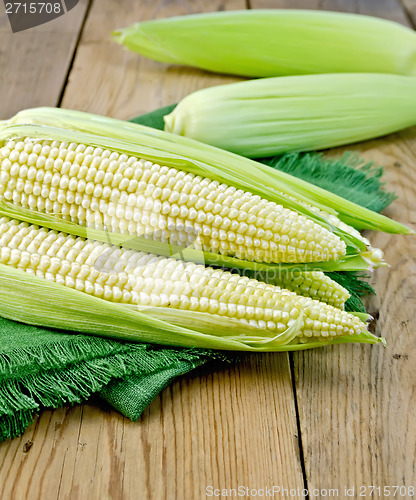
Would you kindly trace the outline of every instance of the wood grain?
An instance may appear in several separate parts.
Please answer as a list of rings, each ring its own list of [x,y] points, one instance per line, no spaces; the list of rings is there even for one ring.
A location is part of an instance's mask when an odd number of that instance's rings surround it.
[[[13,34],[8,20],[3,10],[0,16],[0,66],[2,70],[0,76],[1,109],[0,114],[1,119],[9,118],[18,111],[25,108],[46,105],[53,106],[57,105],[65,83],[79,35],[87,10],[89,0],[80,0],[78,5],[61,17],[35,28]]]
[[[416,0],[401,0],[402,5],[408,16],[409,21],[412,25],[414,28],[416,25]]]
[[[127,119],[169,104],[177,102],[190,92],[201,88],[236,81],[238,78],[221,76],[195,69],[155,62],[128,51],[110,40],[110,34],[113,29],[128,26],[134,21],[188,14],[207,11],[244,9],[244,0],[216,0],[208,3],[201,0],[196,1],[170,2],[146,0],[140,2],[129,0],[123,0],[123,8],[117,3],[106,0],[93,5],[77,53],[69,84],[65,91],[62,106],[99,113],[123,119]]]
[[[408,19],[404,10],[399,0],[249,0],[249,4],[251,9],[274,8],[301,9],[322,10],[344,12],[375,16],[395,21],[402,24],[408,25]],[[414,2],[414,0],[403,0],[409,2]]]
[[[81,500],[87,498],[132,499],[190,499],[205,498],[205,487],[235,488],[240,485],[258,488],[274,484],[284,484],[294,489],[303,484],[300,464],[293,397],[287,356],[283,354],[251,356],[234,368],[191,374],[166,389],[150,406],[138,422],[131,422],[118,413],[103,407],[99,403],[42,412],[41,416],[23,436],[0,444],[0,497],[9,499],[41,498]],[[28,452],[24,450],[27,442],[33,443]]]
[[[298,401],[307,478],[310,488],[343,488],[347,486],[376,485],[381,487],[394,485],[413,486],[416,480],[416,397],[416,377],[414,369],[416,358],[413,318],[416,301],[416,238],[377,233],[370,235],[373,244],[382,248],[391,267],[377,270],[373,279],[377,295],[368,303],[368,311],[378,317],[375,328],[377,334],[386,337],[388,345],[386,349],[352,345],[344,349],[333,348],[294,355]],[[386,184],[400,196],[386,212],[390,216],[416,228],[416,184],[415,159],[416,129],[410,129],[399,134],[337,150],[331,154],[339,155],[346,149],[356,151],[362,156],[386,167]],[[376,494],[373,498],[384,498],[383,494]]]

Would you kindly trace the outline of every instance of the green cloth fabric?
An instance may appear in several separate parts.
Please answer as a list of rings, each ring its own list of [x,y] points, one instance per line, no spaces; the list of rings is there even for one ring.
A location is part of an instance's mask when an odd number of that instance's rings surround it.
[[[0,441],[22,433],[41,407],[57,407],[67,404],[74,404],[85,400],[92,394],[97,392],[120,412],[135,421],[154,397],[176,377],[210,361],[224,362],[233,360],[233,355],[226,356],[220,352],[197,349],[176,349],[147,344],[130,343],[37,327],[18,323],[0,317]]]
[[[92,394],[97,393],[119,411],[135,421],[155,396],[175,378],[207,363],[229,363],[238,359],[235,354],[196,349],[166,348],[148,344],[136,344],[83,335],[73,332],[64,332],[21,324],[0,317],[0,440],[20,435],[32,421],[36,413],[43,407],[54,407],[82,402]],[[359,164],[350,165],[348,160],[325,160],[318,155],[310,155],[290,155],[267,161],[272,167],[288,171],[295,169],[298,177],[311,177],[311,166],[321,182],[325,178],[336,178],[338,182],[333,185],[335,191],[337,186],[355,181],[354,188],[355,196],[365,205],[370,193],[374,193],[375,186],[379,189],[381,172],[366,165],[361,169]],[[163,117],[175,106],[170,106],[134,119],[135,122],[158,128],[163,128]],[[356,278],[344,273],[343,284],[360,300]],[[375,184],[361,182],[363,169],[366,178],[375,177]]]

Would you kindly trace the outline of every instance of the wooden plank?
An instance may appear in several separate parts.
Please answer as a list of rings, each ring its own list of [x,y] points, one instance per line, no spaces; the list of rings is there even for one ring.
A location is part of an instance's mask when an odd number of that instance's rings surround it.
[[[100,403],[42,412],[41,416],[22,437],[0,444],[0,497],[14,499],[38,498],[77,499],[92,498],[128,499],[137,497],[137,492],[141,492],[140,498],[149,500],[172,499],[192,500],[205,497],[207,487],[224,488],[235,488],[241,485],[256,489],[281,483],[290,488],[302,487],[303,483],[299,457],[293,396],[286,354],[252,356],[236,367],[215,370],[209,369],[183,378],[164,391],[150,406],[138,422],[131,422],[115,411],[111,411]],[[28,452],[26,443],[33,443]]]
[[[205,487],[235,488],[240,485],[257,488],[278,484],[293,488],[303,487],[303,483],[292,384],[287,354],[249,356],[240,366],[187,376],[164,391],[135,424],[114,411],[91,405],[42,413],[38,421],[20,438],[0,445],[0,455],[4,453],[0,484],[4,483],[3,496],[10,498],[24,498],[29,492],[32,498],[131,498],[192,500],[205,497]],[[197,70],[159,64],[124,50],[108,40],[111,29],[127,25],[136,20],[212,10],[244,8],[244,0],[153,2],[126,0],[121,6],[110,0],[93,3],[81,40],[63,99],[63,106],[126,118],[176,101],[195,89],[236,80]],[[27,441],[34,442],[29,452],[24,453],[23,448]]]
[[[401,2],[408,16],[409,20],[412,24],[413,28],[414,27],[416,26],[416,0],[401,0]]]
[[[298,464],[291,458],[296,456],[297,439],[289,430],[294,427],[293,402],[285,356],[275,356],[267,365],[256,357],[237,368],[186,377],[163,392],[137,424],[113,414],[105,415],[85,406],[80,435],[82,441],[91,442],[92,446],[77,458],[74,470],[74,484],[79,487],[81,499],[89,493],[98,498],[104,491],[113,490],[115,498],[131,498],[136,491],[142,491],[145,499],[175,498],[186,499],[203,498],[207,486],[230,488],[249,481],[254,488],[266,484],[272,472],[274,479],[295,485],[300,474]],[[82,480],[88,465],[104,472],[91,487]],[[109,452],[100,454],[96,453],[96,441],[101,449]],[[271,443],[276,443],[272,453],[267,453]]]
[[[245,9],[245,0],[216,0],[208,3],[203,0],[167,3],[162,1],[151,3],[130,1],[123,2],[123,9],[115,2],[105,1],[93,6],[78,50],[75,64],[71,76],[70,85],[66,88],[62,106],[99,113],[123,119],[127,119],[166,105],[177,102],[193,90],[239,80],[236,78],[217,75],[193,68],[171,65],[167,65],[152,61],[128,51],[111,41],[109,35],[113,29],[127,26],[136,21],[196,13],[205,11]]]
[[[405,25],[408,24],[407,16],[402,8],[399,0],[305,0],[249,0],[250,8],[255,9],[272,8],[300,9],[321,10],[334,11],[354,13],[375,16],[395,21]],[[415,0],[404,0],[412,3]]]
[[[414,370],[416,355],[412,328],[416,294],[416,238],[377,233],[371,235],[372,243],[385,251],[385,257],[390,267],[375,271],[374,284],[377,294],[368,304],[368,310],[379,318],[376,323],[376,333],[386,337],[389,347],[346,346],[294,355],[298,401],[308,484],[310,488],[337,488],[341,491],[346,486],[358,488],[363,485],[390,486],[410,486],[415,484],[416,442],[416,398],[416,378]],[[386,214],[416,228],[416,210],[414,204],[416,189],[415,158],[416,128],[386,138],[338,150],[333,154],[339,154],[345,149],[356,151],[366,158],[386,167],[386,183],[399,197]],[[375,492],[374,498],[385,498],[382,493]]]
[[[62,16],[41,26],[13,34],[6,14],[2,12],[0,16],[0,66],[2,70],[0,77],[0,93],[2,100],[0,119],[9,118],[18,111],[25,108],[45,105],[56,106],[63,88],[87,9],[89,0],[81,0],[77,6]]]
[[[412,337],[412,326],[416,292],[415,282],[416,268],[416,243],[414,238],[377,233],[370,236],[374,245],[383,249],[390,267],[375,271],[374,284],[377,294],[368,304],[368,310],[380,316],[376,326],[377,334],[385,336],[388,342],[387,348],[352,345],[293,354],[297,395],[307,483],[310,491],[333,488],[337,489],[341,498],[347,498],[344,487],[355,487],[354,499],[360,494],[359,486],[374,485],[382,488],[373,493],[373,498],[385,498],[384,486],[413,486],[416,481],[414,465],[416,461],[416,423],[413,417],[416,413],[416,379],[414,371],[416,351]],[[399,198],[387,212],[389,216],[415,227],[416,217],[414,202],[416,193],[415,154],[416,129],[411,129],[399,134],[333,151],[331,155],[339,155],[346,150],[353,150],[366,158],[386,167],[386,185],[396,192]],[[371,14],[408,24],[405,15],[394,0],[352,2],[312,1],[290,2],[290,7],[319,8]],[[251,7],[289,7],[286,1],[250,0]],[[361,490],[365,497],[370,497],[370,489]],[[407,491],[404,496],[411,498]]]

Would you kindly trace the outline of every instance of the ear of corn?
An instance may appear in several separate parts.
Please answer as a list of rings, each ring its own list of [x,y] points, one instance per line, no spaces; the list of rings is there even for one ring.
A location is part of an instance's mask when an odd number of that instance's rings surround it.
[[[228,350],[265,351],[280,351],[299,350],[324,346],[325,345],[357,342],[375,344],[385,341],[364,330],[359,335],[342,335],[329,339],[322,340],[311,337],[308,341],[296,343],[296,339],[289,342],[278,343],[278,338],[271,344],[270,339],[248,325],[244,327],[244,337],[241,333],[241,324],[232,319],[203,315],[192,311],[185,314],[181,311],[165,308],[163,317],[159,308],[150,308],[143,311],[120,304],[108,302],[72,289],[37,277],[20,270],[0,264],[0,301],[2,305],[2,316],[31,324],[67,330],[70,325],[71,330],[133,341],[138,341],[185,347],[199,347]],[[257,340],[268,343],[261,344],[250,342],[253,337]],[[289,338],[293,335],[293,327],[291,332],[286,332]],[[175,323],[187,325],[178,327]],[[211,334],[202,332],[207,332],[210,327]],[[200,331],[196,325],[202,326]]]
[[[247,10],[184,16],[141,22],[113,32],[113,39],[126,47],[147,57],[161,62],[194,66],[213,71],[255,77],[320,73],[351,72],[371,72],[415,75],[416,47],[416,35],[412,30],[392,22],[367,16],[320,11],[286,10]]]
[[[284,152],[318,150],[378,137],[416,124],[416,102],[415,95],[416,79],[397,75],[365,74],[330,74],[261,79],[208,88],[196,92],[184,98],[172,112],[165,117],[165,130],[222,148],[252,158],[270,156]]]
[[[175,243],[180,246],[187,246],[193,243],[203,250],[260,262],[317,262],[335,260],[346,253],[346,244],[339,237],[320,225],[294,211],[232,187],[198,176],[113,151],[80,144],[57,141],[38,141],[30,136],[23,140],[7,141],[0,152],[2,182],[0,188],[0,194],[7,200],[31,209],[60,214],[64,218],[86,226],[134,235],[141,235]]]
[[[105,335],[132,340],[148,341],[171,345],[207,347],[222,349],[272,351],[313,347],[327,343],[356,341],[374,343],[381,341],[368,333],[364,323],[357,317],[326,304],[256,280],[199,265],[128,250],[31,225],[3,217],[0,221],[0,300],[3,316],[32,324],[60,328],[71,328],[88,333]]]
[[[201,264],[225,267],[246,273],[262,273],[274,277],[279,276],[281,272],[298,272],[323,271],[330,272],[336,270],[346,271],[351,270],[367,270],[373,265],[365,253],[361,256],[355,254],[347,255],[334,262],[329,261],[305,264],[296,263],[292,264],[271,264],[248,261],[200,250],[192,246],[188,247],[183,247],[169,243],[147,238],[142,235],[133,236],[129,234],[117,233],[105,230],[86,227],[63,219],[57,215],[43,213],[7,202],[3,200],[0,203],[0,216],[4,216],[58,231],[63,231],[68,234],[120,246],[128,249],[146,252],[168,257],[177,256],[182,260]]]
[[[36,136],[47,140],[44,126],[61,127],[68,131],[61,133],[57,139],[80,143],[80,136],[69,131],[82,132],[87,143],[124,152],[157,163],[168,164],[173,167],[227,184],[283,205],[307,216],[317,217],[298,202],[287,199],[289,194],[295,199],[312,205],[332,214],[338,214],[339,218],[357,229],[371,229],[394,233],[412,234],[411,230],[405,226],[384,216],[360,206],[330,192],[295,177],[262,164],[187,138],[132,123],[82,112],[53,108],[33,108],[19,113],[0,127],[0,140],[30,135],[27,125],[22,128],[23,124],[38,124],[43,126],[30,129]],[[314,219],[323,222],[320,217]],[[97,136],[103,137],[102,141]]]
[[[233,202],[235,189],[197,177],[198,182],[193,186],[192,163],[183,167],[184,172],[173,171],[173,185],[169,185],[169,177],[160,171],[170,168],[139,161],[131,155],[148,148],[110,138],[36,125],[5,125],[0,134],[4,146],[1,150],[1,196],[17,205],[55,214],[91,228],[104,228],[135,236],[143,233],[145,237],[158,238],[166,242],[166,228],[169,238],[172,233],[176,236],[174,242],[180,246],[188,246],[190,237],[203,250],[222,256],[262,262],[283,262],[290,263],[338,261],[345,262],[344,256],[361,260],[358,268],[362,269],[368,252],[367,246],[363,241],[331,224],[315,210],[285,194],[272,192],[274,198],[283,203],[278,205],[240,191]],[[206,199],[200,200],[201,185],[206,182],[215,189],[213,198],[206,185]],[[198,224],[199,213],[203,218],[212,225]],[[168,201],[163,201],[164,190],[168,191]],[[198,240],[200,233],[209,239]],[[201,201],[204,211],[196,209]],[[162,212],[165,204],[168,209],[165,216]]]
[[[360,254],[369,264],[370,268],[374,268],[386,265],[384,261],[384,256],[381,249],[372,247],[370,241],[361,234],[358,230],[342,221],[337,216],[312,206],[303,202],[299,202],[322,217],[329,222],[335,227],[343,231],[355,239],[355,241],[359,241],[367,248],[366,252]]]

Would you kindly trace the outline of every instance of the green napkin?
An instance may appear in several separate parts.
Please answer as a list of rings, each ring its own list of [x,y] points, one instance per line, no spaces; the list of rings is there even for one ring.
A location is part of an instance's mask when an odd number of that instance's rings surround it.
[[[175,378],[207,363],[229,363],[238,360],[237,355],[210,350],[169,348],[146,344],[131,343],[36,327],[10,321],[0,317],[0,440],[21,435],[42,407],[56,407],[83,402],[92,394],[97,393],[123,414],[135,421],[155,396]],[[273,168],[278,168],[313,182],[325,185],[329,189],[369,208],[380,210],[389,204],[395,196],[382,190],[380,179],[383,170],[364,163],[351,155],[338,160],[328,160],[317,154],[292,154],[276,158],[262,160]],[[360,296],[369,290],[369,286],[354,273],[332,273],[331,277],[339,281],[352,292],[353,298],[350,307],[356,310],[363,307]],[[170,106],[142,116],[132,121],[157,128],[163,129],[163,116],[174,107]]]
[[[0,441],[21,434],[41,407],[57,407],[81,402],[97,391],[117,409],[135,421],[144,409],[158,393],[176,377],[210,361],[231,361],[233,356],[226,356],[220,352],[192,349],[179,349],[160,347],[148,344],[130,343],[36,327],[18,323],[0,317]]]

